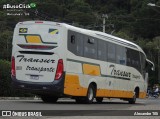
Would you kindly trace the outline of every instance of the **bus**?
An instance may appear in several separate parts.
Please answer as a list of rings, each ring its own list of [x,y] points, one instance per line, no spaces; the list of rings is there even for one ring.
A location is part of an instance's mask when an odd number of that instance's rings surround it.
[[[14,32],[12,45],[11,74],[13,87],[20,90],[25,90],[29,92],[37,95],[41,97],[44,102],[50,102],[55,103],[60,98],[68,97],[74,99],[78,103],[92,103],[94,99],[98,102],[102,102],[104,98],[118,98],[127,101],[132,104],[136,103],[136,98],[145,98],[147,90],[148,74],[147,67],[150,66],[154,69],[154,64],[149,60],[147,58],[143,50],[137,45],[133,43],[128,41],[102,32],[84,29],[72,26],[64,23],[60,23],[47,21],[26,21],[17,23]]]

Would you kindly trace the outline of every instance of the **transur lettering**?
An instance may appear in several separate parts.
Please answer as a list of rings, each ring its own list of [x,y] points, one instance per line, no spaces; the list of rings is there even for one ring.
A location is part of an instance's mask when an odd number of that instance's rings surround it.
[[[19,60],[19,62],[23,62],[21,61],[25,62],[29,62],[42,63],[55,63],[55,60],[51,59],[39,59],[31,58],[27,58],[23,55],[18,55],[17,58],[21,58]]]
[[[124,71],[120,70],[116,70],[114,66],[111,73],[111,75],[112,75],[125,77],[129,77],[130,78],[131,77],[131,73],[129,72]]]

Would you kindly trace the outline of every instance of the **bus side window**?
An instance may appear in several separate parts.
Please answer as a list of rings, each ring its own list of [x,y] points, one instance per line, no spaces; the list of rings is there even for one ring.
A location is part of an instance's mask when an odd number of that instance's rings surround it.
[[[130,49],[131,65],[131,66],[138,70],[140,72],[141,72],[140,61],[140,56],[138,51]]]
[[[145,70],[146,68],[146,62],[145,57],[141,52],[140,54],[141,60],[141,64],[142,70]]]
[[[143,53],[140,52],[140,57],[141,61],[140,65],[141,63],[141,72],[143,76],[144,78],[145,76],[145,74],[147,70],[147,64],[145,59],[145,55],[144,57]]]
[[[98,38],[98,53],[97,51],[98,54],[97,59],[99,60],[106,61],[106,55],[107,55],[105,51],[107,51],[106,42],[102,40],[99,40]]]
[[[108,61],[114,63],[115,63],[116,57],[116,45],[112,43],[108,43]]]
[[[127,52],[127,66],[131,66],[131,57],[132,53],[131,55],[131,50],[128,48],[126,48]]]
[[[140,55],[138,51],[135,51],[135,58],[134,56],[135,60],[135,66],[139,72],[141,72],[140,59]]]
[[[141,65],[139,52],[135,50],[129,48],[125,48],[127,49],[127,66],[130,66],[136,69],[140,72],[141,72]]]
[[[76,46],[77,48],[77,37],[75,36],[77,36],[76,32],[70,31],[68,31],[68,50],[75,54],[77,53]]]
[[[97,59],[97,40],[90,37],[88,39],[88,36],[84,36],[84,57],[86,57],[90,58]]]
[[[77,46],[76,51],[77,49],[77,55],[79,56],[83,56],[83,52],[84,48],[82,47],[84,47],[83,42],[83,38],[84,38],[82,34],[78,33],[77,34]]]
[[[126,48],[118,45],[116,47],[116,63],[123,65],[126,65]]]

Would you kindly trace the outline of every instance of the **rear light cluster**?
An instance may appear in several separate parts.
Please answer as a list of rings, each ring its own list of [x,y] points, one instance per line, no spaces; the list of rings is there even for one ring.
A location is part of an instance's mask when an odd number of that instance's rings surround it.
[[[55,80],[59,80],[63,74],[63,69],[64,71],[63,66],[63,60],[61,59],[59,59],[58,62],[56,73],[55,78]]]
[[[63,60],[61,59],[58,60],[57,68],[55,76],[55,80],[58,80],[62,77],[64,69],[63,66],[64,68],[63,64]],[[11,74],[12,76],[16,76],[15,62],[15,59],[12,55],[11,64]]]
[[[12,76],[16,76],[15,61],[15,59],[12,55],[11,64],[11,74]]]

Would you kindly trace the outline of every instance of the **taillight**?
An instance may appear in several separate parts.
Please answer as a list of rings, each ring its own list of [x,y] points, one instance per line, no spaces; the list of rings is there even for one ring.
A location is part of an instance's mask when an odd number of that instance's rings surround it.
[[[11,74],[12,76],[16,76],[15,63],[15,59],[12,55],[11,64]]]
[[[63,73],[63,60],[61,59],[59,59],[58,62],[56,73],[55,78],[55,80],[59,80]]]

